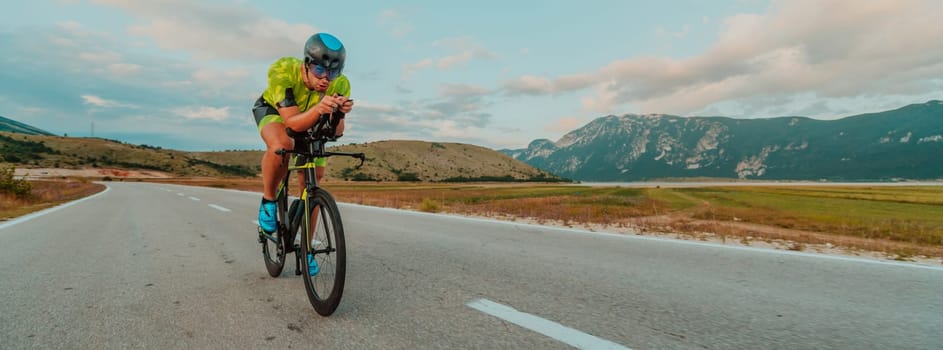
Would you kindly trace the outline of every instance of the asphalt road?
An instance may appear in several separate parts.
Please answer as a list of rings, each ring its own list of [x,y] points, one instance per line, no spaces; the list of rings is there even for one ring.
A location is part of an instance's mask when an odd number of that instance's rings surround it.
[[[280,278],[270,278],[265,270],[255,232],[259,194],[204,188],[141,183],[109,183],[107,192],[35,216],[0,224],[0,349],[36,348],[288,348],[405,349],[426,348],[541,349],[574,348],[691,349],[943,349],[943,267],[930,266],[586,232],[520,224],[347,205],[341,205],[348,242],[348,278],[343,300],[337,312],[327,319],[316,314],[307,302],[302,281],[288,267]]]

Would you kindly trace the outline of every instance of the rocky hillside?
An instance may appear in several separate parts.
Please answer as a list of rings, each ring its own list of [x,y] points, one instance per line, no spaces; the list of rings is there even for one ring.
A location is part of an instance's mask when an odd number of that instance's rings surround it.
[[[601,117],[553,142],[545,139],[535,140],[525,149],[501,151],[515,158],[560,176],[589,181],[631,181],[662,178],[713,177],[750,179],[841,180],[940,179],[943,174],[943,101],[931,101],[884,112],[858,115],[837,120],[824,121],[801,117],[785,117],[766,119],[735,119],[723,117],[684,117],[658,114],[611,116]]]
[[[49,136],[0,132],[0,163],[11,163],[20,168],[111,169],[140,170],[164,176],[254,177],[260,174],[262,151],[186,152],[145,145],[134,145],[108,139]],[[348,152],[364,152],[368,161],[358,169],[353,159],[338,157],[329,159],[328,176],[335,179],[372,181],[560,181],[558,177],[549,174],[494,150],[467,144],[412,141],[383,141],[364,144],[330,147],[329,150]]]

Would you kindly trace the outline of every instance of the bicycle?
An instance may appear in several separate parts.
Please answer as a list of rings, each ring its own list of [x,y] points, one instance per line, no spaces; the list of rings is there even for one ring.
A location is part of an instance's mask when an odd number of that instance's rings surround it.
[[[339,136],[335,136],[336,125],[330,125],[331,114],[323,114],[313,127],[303,132],[296,132],[286,127],[287,134],[295,140],[294,150],[279,149],[275,153],[283,157],[294,155],[295,162],[290,162],[288,171],[280,183],[276,199],[278,210],[276,231],[269,235],[259,227],[258,232],[266,268],[272,277],[279,277],[285,265],[287,253],[294,253],[296,265],[295,275],[302,275],[308,299],[317,313],[323,316],[330,316],[339,305],[344,288],[346,268],[346,254],[343,225],[336,202],[329,192],[319,186],[316,177],[314,160],[321,157],[346,156],[361,160],[358,169],[365,162],[365,154],[359,153],[326,152],[325,143],[336,141]],[[288,183],[292,171],[301,171],[304,175],[303,189],[299,199],[294,199],[288,206]],[[308,259],[315,259],[315,268],[309,270]],[[295,243],[296,236],[300,236],[300,244]],[[305,262],[301,262],[301,256],[306,257]]]

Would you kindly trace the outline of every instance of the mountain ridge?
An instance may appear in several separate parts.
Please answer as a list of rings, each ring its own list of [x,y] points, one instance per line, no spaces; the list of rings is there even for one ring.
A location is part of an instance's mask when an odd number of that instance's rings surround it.
[[[938,160],[943,151],[943,101],[932,100],[926,103],[909,105],[889,111],[861,114],[834,120],[820,120],[798,116],[750,119],[737,119],[726,117],[684,117],[665,114],[628,114],[621,116],[611,115],[600,117],[564,135],[556,142],[545,139],[536,139],[523,149],[505,149],[501,151],[514,158],[563,177],[589,181],[634,181],[654,179],[704,177],[779,180],[855,180],[930,179],[943,178],[943,163]]]
[[[35,135],[41,135],[54,136],[56,135],[49,132],[24,123],[19,122],[2,116],[0,116],[0,131],[5,132],[12,132],[24,134]]]

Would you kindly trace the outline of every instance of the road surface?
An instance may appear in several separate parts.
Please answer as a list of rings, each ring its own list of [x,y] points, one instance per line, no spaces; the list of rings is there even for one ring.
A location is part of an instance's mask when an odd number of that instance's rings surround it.
[[[0,348],[252,348],[396,349],[437,348],[530,349],[602,348],[635,349],[943,349],[943,268],[939,267],[608,234],[341,204],[348,245],[348,279],[342,303],[333,317],[318,317],[307,301],[301,279],[289,267],[277,280],[266,273],[255,234],[259,195],[255,193],[159,184],[114,182],[104,193],[30,217],[0,224]]]

